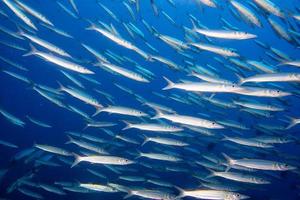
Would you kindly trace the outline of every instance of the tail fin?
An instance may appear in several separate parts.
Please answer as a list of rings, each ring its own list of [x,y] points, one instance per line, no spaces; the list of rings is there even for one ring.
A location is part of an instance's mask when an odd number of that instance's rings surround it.
[[[56,90],[60,91],[64,91],[65,87],[58,81],[57,82],[59,86],[60,87]]]
[[[18,35],[22,36],[26,33],[18,26],[17,27],[18,31],[17,32]]]
[[[241,86],[244,82],[245,78],[244,78],[240,75],[236,73],[235,73],[238,79],[239,86],[240,84]]]
[[[185,191],[181,188],[177,186],[173,186],[179,191],[179,193],[176,197],[175,199],[179,199],[185,196]]]
[[[225,135],[221,135],[223,136],[222,141],[226,141],[230,138],[229,137]]]
[[[150,119],[159,119],[163,117],[163,112],[161,110],[154,108],[154,109],[156,113],[156,115]]]
[[[126,130],[132,128],[132,124],[128,123],[130,122],[124,121],[123,122],[127,125],[121,130]]]
[[[133,197],[133,195],[132,191],[128,190],[127,192],[128,194],[122,198],[125,199],[130,198],[132,195]]]
[[[64,144],[69,144],[73,143],[74,140],[71,136],[67,135],[67,136],[69,140],[70,141],[68,141]]]
[[[192,30],[194,31],[198,28],[192,18],[191,20],[190,20],[193,26],[193,29]]]
[[[145,138],[142,144],[140,145],[142,146],[146,144],[149,140],[149,139],[150,138],[145,135],[142,136]]]
[[[171,81],[165,77],[163,77],[167,82],[167,86],[162,89],[162,90],[166,90],[171,89],[173,88],[175,84]]]
[[[97,108],[96,112],[91,116],[93,117],[97,115],[104,110],[102,109],[104,108]]]
[[[234,159],[233,159],[226,154],[224,153],[221,154],[225,157],[225,158],[227,162],[228,166],[227,164],[227,167],[225,171],[227,172],[231,167],[234,163]]]
[[[89,24],[90,22],[90,26],[85,29],[87,30],[95,30],[97,27],[92,21],[88,20],[87,20]]]
[[[71,164],[71,168],[72,168],[82,161],[81,157],[79,155],[75,154],[74,155],[75,159],[72,165]]]
[[[211,173],[209,175],[204,178],[206,179],[216,176],[216,172],[211,169],[207,168],[207,170]]]
[[[288,129],[289,129],[300,123],[300,117],[299,119],[297,118],[289,117],[290,119],[290,124],[285,128]]]
[[[35,54],[39,51],[30,43],[29,45],[31,49],[29,52],[23,55],[25,57],[26,56],[30,56]]]

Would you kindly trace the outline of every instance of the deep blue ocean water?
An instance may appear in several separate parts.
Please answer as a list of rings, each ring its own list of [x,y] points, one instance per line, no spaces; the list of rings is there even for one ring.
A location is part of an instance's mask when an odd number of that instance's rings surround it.
[[[101,85],[94,84],[82,78],[75,72],[67,71],[83,83],[85,92],[92,95],[104,106],[112,104],[103,96],[93,90],[97,89],[103,91],[114,97],[115,105],[132,107],[153,115],[153,110],[137,101],[135,96],[122,91],[113,84],[116,83],[128,88],[148,101],[157,103],[170,107],[180,114],[200,117],[199,113],[208,114],[210,120],[233,120],[250,127],[249,131],[241,132],[243,137],[252,137],[266,134],[255,129],[258,123],[265,123],[271,126],[287,126],[287,122],[279,121],[286,116],[300,117],[299,93],[278,99],[274,98],[248,97],[260,102],[284,105],[285,111],[275,113],[273,118],[267,119],[242,112],[238,109],[224,109],[211,104],[205,100],[201,101],[202,106],[195,103],[185,104],[176,101],[168,97],[175,94],[182,99],[187,99],[187,92],[180,90],[161,90],[166,84],[164,76],[175,82],[180,80],[198,81],[198,79],[188,76],[186,72],[173,70],[158,62],[149,62],[135,52],[121,47],[95,31],[85,30],[89,25],[86,19],[95,22],[99,20],[107,24],[113,24],[123,38],[131,42],[144,51],[167,58],[183,68],[188,68],[185,59],[202,66],[209,64],[214,67],[217,74],[224,79],[237,81],[236,76],[213,58],[218,56],[225,64],[229,64],[228,59],[209,52],[202,51],[198,52],[184,51],[193,56],[193,60],[185,58],[175,50],[148,31],[140,20],[144,19],[160,33],[185,41],[183,26],[192,28],[189,13],[210,29],[223,29],[221,18],[225,19],[240,30],[256,34],[259,40],[283,52],[294,60],[299,60],[299,45],[289,43],[277,35],[267,21],[263,11],[255,12],[263,24],[262,28],[252,27],[240,19],[235,18],[229,10],[229,2],[218,0],[219,8],[210,8],[196,3],[192,0],[183,1],[175,0],[175,8],[166,0],[155,0],[160,15],[155,17],[149,0],[140,0],[140,11],[136,12],[135,4],[131,4],[125,0],[101,0],[121,21],[117,22],[98,5],[96,0],[75,0],[81,17],[75,19],[62,10],[54,0],[26,0],[26,4],[37,10],[53,22],[55,26],[69,33],[74,39],[63,37],[40,25],[39,21],[28,14],[38,28],[35,35],[62,48],[75,58],[86,61],[83,65],[96,73],[90,76],[101,83]],[[108,143],[101,145],[115,155],[135,158],[125,151],[155,152],[156,146],[161,153],[170,151],[178,153],[184,161],[180,163],[173,163],[156,161],[140,157],[138,161],[154,165],[152,170],[137,164],[127,167],[135,171],[121,174],[126,175],[146,177],[153,173],[160,179],[186,189],[202,188],[201,181],[193,177],[198,173],[209,173],[205,168],[189,164],[202,159],[201,155],[211,154],[223,159],[222,152],[229,154],[242,154],[248,152],[252,153],[256,148],[245,148],[236,144],[237,152],[233,152],[225,146],[221,138],[225,134],[234,134],[231,128],[216,130],[217,138],[194,134],[194,138],[183,138],[176,136],[169,136],[190,143],[192,147],[198,150],[200,154],[195,154],[180,147],[168,147],[149,142],[143,146],[123,143],[97,128],[84,128],[87,122],[79,115],[57,106],[40,95],[28,85],[0,71],[1,94],[0,99],[0,108],[27,122],[23,128],[14,125],[1,115],[0,120],[1,140],[8,141],[18,145],[18,150],[0,145],[0,169],[8,169],[0,184],[0,197],[10,199],[32,199],[17,191],[7,194],[6,189],[20,177],[34,169],[34,182],[52,184],[56,181],[102,183],[112,182],[128,186],[154,189],[160,187],[144,182],[130,182],[117,179],[119,175],[100,165],[83,163],[73,168],[54,158],[50,159],[62,166],[56,167],[43,166],[35,167],[34,160],[28,163],[22,161],[12,161],[15,154],[23,149],[30,148],[36,143],[64,148],[77,153],[79,148],[71,144],[64,144],[69,140],[65,131],[71,131],[89,133],[109,141],[118,141],[125,146],[118,147]],[[22,57],[26,53],[0,44],[0,55],[27,68],[29,71],[22,71],[0,60],[0,70],[7,70],[26,76],[35,83],[58,89],[58,81],[64,85],[77,87],[58,70],[62,69],[36,56]],[[273,172],[269,176],[259,171],[252,173],[272,180],[270,185],[257,185],[235,182],[217,178],[224,185],[231,183],[241,187],[240,193],[247,195],[254,199],[300,199],[299,169],[294,172]],[[93,65],[97,61],[94,56],[84,49],[80,43],[87,44],[100,52],[109,50],[120,56],[127,56],[155,75],[150,83],[140,83],[109,72]],[[275,145],[274,151],[270,150],[265,153],[258,153],[256,158],[286,162],[296,167],[300,166],[299,125],[287,130],[277,132],[279,136],[292,135],[299,141],[291,143]],[[214,45],[233,48],[242,56],[241,60],[266,60],[276,66],[277,63],[265,54],[271,50],[258,46],[253,40],[232,40],[212,39]],[[122,120],[140,122],[139,118],[102,113],[93,118],[98,121],[115,122],[117,126],[107,128],[115,134],[122,134],[135,139],[142,143],[143,139],[142,134],[153,136],[158,135],[150,132],[143,132],[136,129],[122,130],[125,125]],[[42,195],[46,199],[122,199],[126,193],[106,193],[102,192],[85,194],[68,192],[62,196],[51,193],[38,188],[25,187]],[[0,16],[0,25],[17,32],[16,23],[24,24],[2,1],[0,7],[9,17]],[[91,115],[95,112],[95,108],[66,94],[62,102],[76,107]],[[297,13],[300,4],[298,0],[285,1],[271,0],[288,13]],[[122,24],[131,22],[145,34],[145,39],[138,36],[132,39]],[[29,41],[16,39],[0,31],[0,40],[18,44],[29,50]],[[287,29],[287,22],[291,23],[299,32],[300,23],[290,17],[285,20],[272,16]],[[27,115],[50,124],[53,128],[42,128],[28,121]],[[292,86],[286,83],[279,83],[286,91],[295,92],[299,91],[299,84]],[[98,178],[86,171],[87,168],[94,169],[106,176],[107,180]],[[186,173],[163,170],[167,166],[175,166],[187,169]],[[237,99],[232,94],[216,94],[214,98],[228,100]],[[281,66],[280,70],[284,72],[300,72],[298,67]],[[122,1],[130,5],[135,14],[136,20],[134,21]],[[164,10],[177,24],[171,24],[161,13]],[[135,67],[129,62],[125,62],[120,66],[134,71]],[[146,41],[158,50],[158,55],[145,45]],[[59,1],[73,11],[69,1]],[[257,74],[257,71],[246,71],[247,76]],[[162,93],[166,98],[157,97],[153,92]],[[207,42],[201,35],[198,41]],[[275,150],[284,154],[278,156]],[[179,193],[173,188],[174,195]],[[187,133],[194,133],[186,128]]]

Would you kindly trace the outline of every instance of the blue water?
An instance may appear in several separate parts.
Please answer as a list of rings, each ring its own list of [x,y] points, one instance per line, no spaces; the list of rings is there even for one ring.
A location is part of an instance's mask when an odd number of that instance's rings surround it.
[[[266,134],[255,129],[258,123],[264,123],[274,126],[280,125],[287,126],[287,122],[279,121],[287,116],[300,117],[299,84],[277,83],[294,95],[281,98],[245,97],[263,103],[284,105],[285,111],[275,113],[273,118],[267,119],[242,112],[238,109],[225,109],[215,106],[204,100],[200,102],[201,106],[195,103],[185,104],[176,101],[168,97],[175,94],[184,100],[188,98],[187,92],[180,90],[161,90],[167,85],[164,76],[175,82],[180,80],[199,81],[198,79],[188,76],[186,72],[173,70],[158,62],[150,62],[133,51],[121,47],[95,31],[85,30],[89,25],[85,19],[95,22],[99,20],[107,24],[113,24],[122,37],[148,53],[158,55],[146,46],[144,40],[136,35],[135,39],[131,38],[122,23],[132,22],[144,33],[146,41],[159,51],[159,55],[172,61],[183,68],[188,68],[185,59],[202,66],[208,64],[214,67],[221,78],[237,82],[237,77],[213,58],[218,57],[226,64],[230,64],[228,59],[209,52],[201,51],[196,53],[188,50],[183,51],[193,56],[193,60],[187,59],[147,30],[141,21],[143,19],[160,33],[185,41],[183,27],[193,28],[188,14],[195,16],[208,29],[224,29],[220,19],[225,19],[240,30],[256,34],[259,40],[283,52],[294,60],[299,60],[299,49],[296,41],[292,44],[279,37],[270,26],[260,8],[255,13],[263,24],[262,28],[252,27],[240,19],[236,19],[229,10],[229,3],[218,0],[219,8],[211,8],[197,4],[192,0],[174,0],[175,8],[166,0],[155,0],[160,13],[155,17],[149,0],[140,0],[140,10],[138,14],[134,5],[125,0],[135,13],[136,21],[131,18],[127,9],[120,0],[100,0],[120,19],[121,23],[115,21],[93,0],[75,0],[81,18],[75,19],[62,10],[54,0],[26,0],[26,4],[37,10],[54,23],[56,27],[69,33],[74,39],[63,37],[40,25],[38,20],[28,14],[38,28],[36,36],[54,44],[67,51],[72,57],[86,61],[83,65],[96,73],[90,76],[102,84],[97,85],[82,78],[75,72],[66,71],[83,83],[86,92],[94,97],[105,106],[112,104],[103,96],[93,90],[97,89],[103,91],[114,97],[115,105],[125,106],[139,109],[154,116],[153,110],[137,101],[137,97],[121,90],[113,84],[116,83],[128,88],[148,101],[158,103],[171,108],[179,114],[202,117],[199,113],[208,114],[210,120],[234,120],[250,128],[250,131],[241,131],[242,137],[253,137]],[[141,158],[136,161],[153,165],[152,169],[146,168],[138,164],[125,166],[134,171],[121,174],[125,175],[147,177],[153,174],[162,180],[185,189],[204,188],[194,176],[200,173],[209,174],[206,169],[196,164],[190,164],[198,160],[206,160],[200,155],[214,155],[223,160],[222,152],[235,155],[224,144],[236,145],[238,153],[247,155],[258,148],[246,148],[238,144],[222,141],[222,135],[234,134],[230,127],[214,131],[216,137],[202,136],[185,128],[184,132],[192,134],[195,138],[184,138],[170,135],[171,138],[184,140],[200,153],[196,155],[182,147],[170,147],[149,142],[144,146],[129,144],[116,139],[97,128],[84,129],[86,121],[79,115],[57,106],[40,95],[28,85],[0,71],[1,94],[0,99],[0,108],[27,122],[23,128],[14,125],[1,115],[0,120],[0,139],[19,145],[17,150],[0,145],[0,169],[9,169],[0,183],[0,198],[11,199],[32,199],[15,190],[7,195],[6,189],[20,177],[33,170],[35,175],[32,181],[52,185],[55,181],[95,183],[104,184],[112,182],[127,186],[135,186],[150,189],[159,189],[159,187],[146,182],[131,182],[117,179],[119,175],[100,165],[84,163],[72,168],[54,157],[50,160],[61,165],[57,167],[41,166],[35,168],[34,160],[28,163],[23,160],[12,161],[15,154],[24,149],[32,147],[36,143],[60,147],[78,153],[79,148],[71,144],[64,144],[69,140],[65,131],[71,131],[89,133],[112,142],[120,142],[124,147],[119,147],[112,144],[99,144],[114,155],[136,158],[128,153],[138,151],[162,153],[170,151],[177,153],[185,161],[178,163],[172,163]],[[258,185],[242,183],[217,178],[223,185],[232,184],[241,187],[239,193],[247,195],[254,199],[300,199],[299,169],[294,171],[264,173],[260,171],[252,172],[253,175],[265,177],[272,182],[267,185]],[[60,72],[61,68],[47,62],[36,56],[23,57],[24,52],[0,44],[0,55],[27,68],[28,72],[22,71],[0,60],[0,70],[8,70],[25,76],[37,84],[58,88],[58,81],[64,85],[76,86]],[[101,52],[108,50],[120,56],[127,56],[155,75],[151,83],[140,83],[106,71],[92,65],[98,61],[94,57],[79,44],[86,44]],[[277,145],[264,153],[257,153],[255,158],[280,161],[299,167],[300,163],[299,131],[300,125],[287,130],[277,132],[279,136],[294,136],[298,142]],[[212,39],[214,45],[233,48],[241,55],[241,59],[258,60],[264,59],[275,66],[279,63],[266,55],[270,50],[258,46],[253,39],[237,41],[232,40]],[[125,125],[122,120],[141,122],[138,118],[102,113],[93,118],[97,121],[116,122],[117,126],[107,128],[115,134],[122,134],[143,143],[143,134],[149,136],[168,136],[149,132],[143,132],[136,129],[122,130]],[[42,195],[46,199],[122,199],[126,193],[106,193],[102,192],[85,194],[68,192],[63,196],[53,194],[42,189],[27,186],[25,187]],[[17,32],[16,23],[25,25],[2,1],[0,7],[9,17],[0,16],[0,25]],[[68,105],[72,105],[91,115],[95,112],[95,108],[65,94],[62,101]],[[271,0],[287,13],[296,13],[300,0],[283,1]],[[16,39],[0,31],[0,40],[18,44],[29,50],[29,41]],[[42,128],[30,122],[26,115],[50,124],[53,128]],[[232,101],[240,96],[231,94],[216,94],[214,98]],[[87,168],[96,170],[106,176],[107,180],[101,179],[87,172]],[[168,165],[184,168],[188,172],[175,172],[164,170]],[[279,68],[281,72],[300,72],[300,68],[284,66]],[[300,23],[287,16],[287,20],[299,31]],[[161,13],[163,10],[176,22],[176,26],[170,23]],[[123,62],[122,67],[135,71],[135,67],[129,62]],[[272,16],[287,29],[286,22],[276,16]],[[245,71],[246,76],[257,75],[257,71]],[[69,1],[59,1],[73,11]],[[199,35],[198,42],[208,43],[203,36]],[[167,97],[162,98],[153,94],[154,91]],[[171,188],[173,194],[178,194],[178,190]],[[154,148],[160,147],[159,152]],[[280,156],[277,152],[284,153]],[[173,123],[163,120],[169,124]],[[149,123],[150,119],[145,118]]]

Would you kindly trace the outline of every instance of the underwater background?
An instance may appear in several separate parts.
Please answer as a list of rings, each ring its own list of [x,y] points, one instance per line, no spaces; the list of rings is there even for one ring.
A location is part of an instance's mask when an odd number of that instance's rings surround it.
[[[1,15],[0,28],[0,81],[1,87],[0,108],[25,122],[24,126],[16,126],[2,114],[0,118],[0,140],[14,143],[18,148],[0,145],[0,198],[5,199],[33,199],[33,196],[23,194],[17,188],[25,188],[40,195],[45,199],[122,199],[129,192],[101,192],[97,191],[75,192],[64,190],[57,182],[73,183],[65,187],[77,187],[81,183],[109,184],[114,183],[131,188],[158,190],[177,195],[181,192],[175,186],[185,189],[214,189],[225,186],[252,199],[300,199],[300,183],[299,176],[300,156],[299,135],[300,125],[286,129],[290,123],[290,117],[300,118],[299,83],[280,82],[273,85],[268,83],[249,83],[249,86],[273,88],[292,93],[291,95],[277,98],[239,95],[230,93],[202,92],[197,93],[178,89],[162,90],[167,84],[165,77],[176,83],[181,82],[202,81],[190,75],[193,70],[208,76],[205,69],[221,78],[235,83],[239,82],[239,76],[246,77],[266,73],[248,64],[249,69],[238,66],[227,57],[193,47],[186,49],[176,49],[160,39],[159,34],[175,38],[186,44],[200,42],[233,49],[241,56],[237,60],[244,63],[248,60],[264,61],[277,72],[300,73],[300,69],[294,66],[280,65],[286,54],[290,60],[299,60],[299,39],[300,22],[292,17],[292,13],[299,13],[300,0],[281,1],[271,0],[286,14],[283,18],[267,12],[252,1],[239,1],[255,13],[262,25],[258,27],[247,23],[238,11],[231,5],[230,1],[215,0],[217,7],[210,7],[196,0],[155,0],[135,0],[74,0],[78,14],[69,0],[23,0],[22,2],[44,15],[53,23],[53,27],[67,32],[72,38],[61,35],[42,25],[44,23],[24,11],[36,26],[38,30],[32,29],[16,16],[3,0],[0,4]],[[206,177],[211,173],[208,169],[215,171],[225,171],[223,152],[233,158],[252,158],[277,161],[293,166],[297,169],[284,171],[270,171],[258,170],[245,172],[270,180],[270,184],[259,184],[243,183],[218,177]],[[134,164],[113,167],[116,171],[100,164],[83,162],[71,168],[74,157],[57,155],[35,148],[35,143],[58,147],[80,155],[90,155],[96,153],[72,144],[66,144],[69,140],[69,136],[88,142],[106,150],[112,155],[129,158]],[[35,55],[22,56],[30,51],[30,42],[36,48],[51,55],[55,54],[25,38],[21,39],[2,31],[5,27],[18,35],[18,29],[56,45],[70,54],[72,58],[65,58],[79,64],[94,72],[94,74],[83,74],[62,68]],[[157,111],[144,103],[151,102],[171,108],[176,114],[198,117],[218,122],[227,120],[248,128],[244,129],[224,125],[225,129],[205,129],[201,131],[195,131],[178,123],[163,119],[151,119]],[[137,109],[147,113],[148,117],[138,117],[102,112],[93,117],[96,108],[58,89],[60,84],[79,89],[92,96],[104,106],[122,106]],[[154,61],[120,45],[95,31],[87,29],[91,23],[95,23],[107,30],[116,29],[120,37],[130,42],[150,55],[160,56],[176,63],[178,70],[158,61]],[[245,100],[283,107],[283,111],[271,112],[272,118],[242,111],[240,106],[229,107],[217,105],[211,102],[213,98],[233,105],[233,101]],[[81,45],[85,44],[96,50],[114,64],[143,75],[150,82],[140,82],[95,65],[99,60]],[[214,30],[237,30],[255,34],[257,38],[246,40],[233,40],[206,37],[193,31],[193,22],[198,27],[203,27]],[[233,137],[250,138],[265,136],[287,138],[293,140],[286,143],[277,143],[271,148],[260,148],[234,143],[223,139],[224,135]],[[163,133],[133,129],[122,130],[126,125],[124,121],[135,123],[160,123],[184,128],[181,132]],[[50,87],[58,91],[59,95],[53,95],[66,106],[60,107],[42,96],[35,90],[36,84]],[[171,137],[190,145],[182,147],[170,146],[148,142],[142,145],[146,137]],[[153,152],[172,155],[182,158],[181,162],[170,162],[142,157],[138,157],[138,152]],[[292,38],[289,42],[273,30],[267,18],[275,19]],[[41,182],[61,189],[65,194],[57,194],[38,187]],[[89,122],[108,122],[113,124],[107,127],[86,127]],[[80,138],[80,134],[87,134],[103,139],[102,143]],[[12,72],[30,79],[29,84],[4,72]],[[38,125],[29,120],[27,115],[51,126],[47,128]],[[74,106],[88,115],[88,120],[72,110],[67,106]],[[83,84],[82,89],[60,71],[64,71]],[[141,177],[138,181],[121,180],[120,176]],[[32,185],[23,183],[17,180],[29,174],[33,176],[27,179]],[[33,150],[20,159],[16,159],[17,154],[33,148]],[[118,139],[118,134],[138,142],[137,144]],[[124,25],[132,24],[140,30],[135,32],[133,28],[127,30]],[[164,181],[163,185],[149,183],[149,179]],[[102,179],[86,170],[91,169],[103,175]],[[62,9],[57,3],[63,4],[74,16]],[[109,9],[117,18],[112,17],[100,4]],[[146,27],[143,20],[153,28],[151,33]],[[71,136],[68,132],[80,133],[79,137]],[[202,156],[207,156],[218,161],[212,162]],[[204,130],[208,131],[214,135],[203,134]],[[260,46],[256,41],[262,42],[266,47]],[[131,195],[130,199],[143,198]],[[127,5],[132,9],[133,17],[129,11]],[[285,55],[275,54],[276,50]],[[18,1],[9,0],[15,5]],[[196,199],[188,196],[183,199]],[[261,129],[260,124],[267,125]],[[15,188],[9,191],[16,182]]]

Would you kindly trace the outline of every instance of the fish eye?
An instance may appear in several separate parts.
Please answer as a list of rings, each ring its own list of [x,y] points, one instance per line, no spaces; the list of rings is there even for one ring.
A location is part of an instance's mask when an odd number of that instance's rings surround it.
[[[279,89],[278,91],[277,89],[277,93],[280,93]]]

